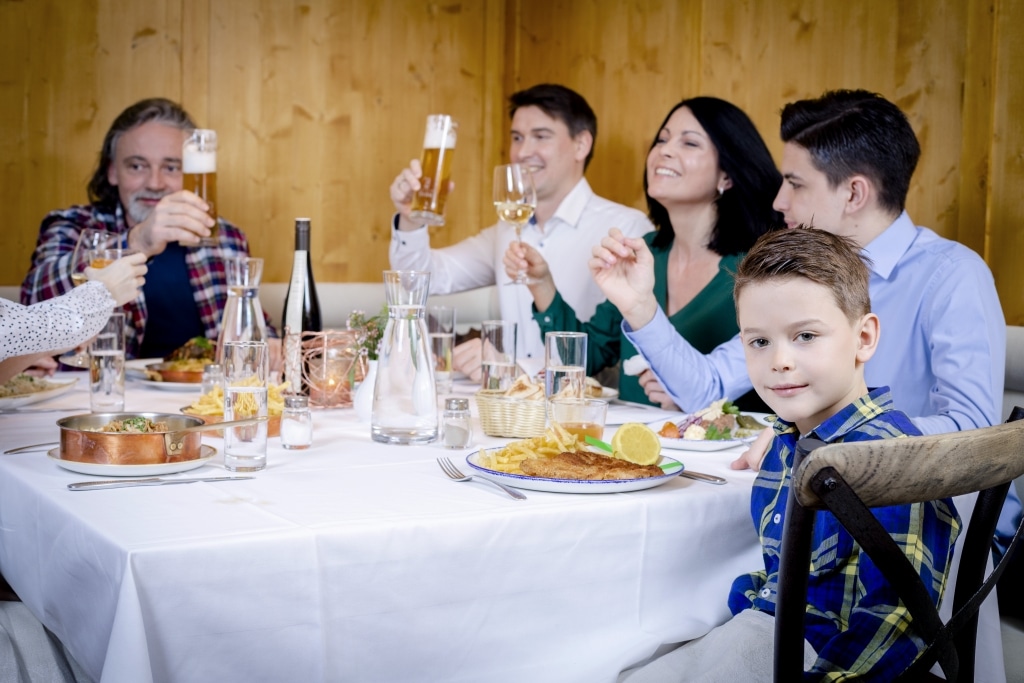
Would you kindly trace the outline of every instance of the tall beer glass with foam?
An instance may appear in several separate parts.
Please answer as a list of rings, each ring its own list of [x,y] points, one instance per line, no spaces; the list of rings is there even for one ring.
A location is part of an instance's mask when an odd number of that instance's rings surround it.
[[[420,179],[421,187],[414,195],[410,217],[431,225],[444,225],[444,207],[449,191],[451,165],[456,143],[457,125],[449,115],[436,114],[427,116],[422,157],[421,156],[422,175]]]
[[[217,152],[217,135],[215,131],[207,129],[194,129],[184,144],[182,156],[183,188],[196,194],[208,204],[208,213],[215,222],[211,229],[211,235],[201,240],[204,245],[217,245],[218,231],[216,198]]]

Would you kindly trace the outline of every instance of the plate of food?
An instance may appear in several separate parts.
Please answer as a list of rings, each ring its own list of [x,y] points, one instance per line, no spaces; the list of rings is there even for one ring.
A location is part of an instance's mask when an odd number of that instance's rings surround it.
[[[556,425],[539,437],[513,442],[502,448],[482,449],[467,456],[466,462],[474,473],[513,487],[559,493],[619,493],[653,488],[666,483],[684,471],[684,464],[672,458],[659,455],[646,461],[653,464],[642,465],[595,451],[585,444],[582,436],[568,433]]]
[[[161,382],[177,384],[200,384],[202,380],[202,375],[205,365],[215,362],[216,350],[215,342],[204,337],[196,337],[189,340],[162,360],[145,366],[146,379],[155,384]]]
[[[675,420],[660,420],[647,424],[658,433],[663,448],[696,451],[717,451],[747,444],[753,441],[764,428],[770,425],[767,414],[751,413],[741,413],[735,405],[726,400],[719,400],[702,410],[683,416]]]
[[[38,378],[23,374],[19,374],[0,386],[0,410],[9,410],[44,401],[66,393],[72,389],[77,382],[77,378],[57,381]]]
[[[191,404],[180,409],[183,414],[201,419],[208,424],[223,421],[224,401],[222,387],[217,386],[209,394],[201,394],[199,398]],[[284,405],[284,394],[289,384],[285,382],[278,385],[270,384],[268,388],[268,415],[269,419],[267,425],[268,437],[280,436],[281,418]],[[213,434],[221,435],[223,431],[218,431]]]
[[[46,454],[59,466],[64,469],[86,475],[110,477],[142,477],[166,475],[192,470],[202,466],[209,462],[216,454],[216,449],[211,446],[202,444],[199,459],[151,464],[118,464],[87,462],[61,459],[59,447],[52,449]]]

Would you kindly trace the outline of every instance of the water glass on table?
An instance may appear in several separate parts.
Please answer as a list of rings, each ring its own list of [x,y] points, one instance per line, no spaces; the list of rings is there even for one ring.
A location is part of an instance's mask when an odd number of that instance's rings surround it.
[[[517,322],[491,320],[483,322],[481,335],[482,349],[482,389],[487,390],[497,390],[504,391],[512,387],[516,374],[516,346]]]
[[[121,312],[114,312],[101,331],[90,343],[88,349],[90,372],[90,410],[95,413],[111,413],[124,411],[125,385],[125,314]]]
[[[428,332],[431,344],[431,350],[434,363],[435,386],[438,395],[451,393],[453,384],[452,377],[453,370],[452,361],[452,356],[455,340],[456,310],[452,307],[436,305],[430,307],[428,314]]]
[[[551,422],[557,424],[568,432],[577,436],[582,441],[588,435],[596,439],[602,439],[607,416],[608,402],[602,399],[576,398],[554,398],[549,403],[549,413]]]
[[[556,397],[570,397],[583,398],[585,389],[587,354],[587,334],[582,332],[548,332],[545,336],[545,397],[548,401]]]
[[[269,356],[266,341],[234,341],[224,343],[222,366],[224,377],[224,422],[268,416],[268,383]],[[224,458],[226,470],[239,472],[259,471],[266,467],[267,445],[267,423],[264,421],[256,424],[228,427],[224,431]]]

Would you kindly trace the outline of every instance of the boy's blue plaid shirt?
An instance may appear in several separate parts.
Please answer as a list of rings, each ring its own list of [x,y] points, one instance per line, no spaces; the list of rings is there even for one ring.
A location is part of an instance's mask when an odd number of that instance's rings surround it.
[[[830,512],[816,512],[813,536],[805,636],[819,656],[805,680],[891,680],[913,662],[923,645],[909,635],[910,617],[869,557],[863,553]],[[752,516],[762,544],[765,570],[736,578],[728,604],[733,613],[752,608],[775,614],[782,532],[796,442],[800,437],[794,424],[780,420],[775,423],[776,436],[753,486],[751,505]],[[874,514],[920,572],[936,604],[942,595],[960,522],[951,499],[927,503],[874,509]],[[887,386],[871,391],[808,433],[826,443],[894,438],[920,434],[904,413],[894,410]]]

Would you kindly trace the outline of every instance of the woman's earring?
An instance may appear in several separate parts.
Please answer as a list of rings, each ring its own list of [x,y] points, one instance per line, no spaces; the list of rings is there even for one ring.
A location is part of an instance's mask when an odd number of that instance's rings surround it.
[[[719,186],[717,189],[719,197],[721,197],[724,193],[725,189],[723,186]]]

